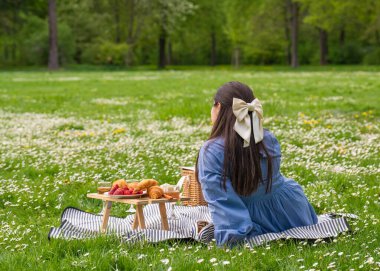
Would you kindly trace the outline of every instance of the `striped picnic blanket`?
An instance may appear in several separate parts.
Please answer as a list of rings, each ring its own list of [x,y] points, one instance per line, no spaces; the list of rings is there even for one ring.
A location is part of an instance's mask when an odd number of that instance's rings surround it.
[[[210,243],[214,237],[214,229],[209,211],[207,206],[175,206],[174,211],[178,219],[168,219],[170,231],[161,230],[161,218],[157,204],[149,204],[143,208],[145,219],[146,229],[132,229],[134,214],[129,215],[124,218],[110,216],[108,223],[107,234],[112,235],[113,234],[121,238],[124,242],[132,243],[144,241],[151,242],[157,242],[172,239],[192,239],[204,243]],[[258,246],[271,241],[282,239],[316,240],[335,237],[341,233],[350,231],[350,228],[345,217],[358,218],[354,215],[350,214],[343,214],[340,216],[328,214],[318,216],[319,220],[318,223],[313,225],[293,228],[277,233],[268,233],[252,237],[245,240],[245,244],[250,247]],[[89,213],[72,207],[67,207],[63,212],[61,218],[61,224],[58,228],[52,227],[48,235],[49,240],[54,238],[69,239],[79,239],[95,237],[100,235],[100,229],[102,221],[102,215]],[[198,232],[198,222],[202,222],[207,225]],[[166,203],[169,218],[171,214],[170,203]]]

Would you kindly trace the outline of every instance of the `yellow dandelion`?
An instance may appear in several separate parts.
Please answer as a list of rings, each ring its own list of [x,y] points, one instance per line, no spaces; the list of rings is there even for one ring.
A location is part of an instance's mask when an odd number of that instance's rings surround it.
[[[116,128],[118,129],[114,129],[112,133],[114,135],[124,133],[126,132],[126,129],[122,128]]]

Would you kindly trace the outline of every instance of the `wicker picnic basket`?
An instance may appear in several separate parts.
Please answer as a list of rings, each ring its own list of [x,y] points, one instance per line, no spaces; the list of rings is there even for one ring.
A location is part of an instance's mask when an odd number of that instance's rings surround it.
[[[183,184],[183,196],[185,197],[189,197],[191,201],[187,201],[183,202],[184,205],[191,206],[207,205],[207,203],[204,199],[202,192],[200,183],[196,180],[195,175],[195,168],[193,167],[180,167],[182,176],[189,176],[185,180]]]

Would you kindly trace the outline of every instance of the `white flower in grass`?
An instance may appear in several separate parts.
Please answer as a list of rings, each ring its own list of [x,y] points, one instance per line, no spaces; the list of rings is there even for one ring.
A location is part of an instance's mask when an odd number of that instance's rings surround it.
[[[165,264],[165,265],[169,263],[169,259],[162,259],[161,262]]]
[[[201,263],[205,260],[204,259],[201,259],[197,260],[197,263]]]
[[[230,264],[230,261],[223,261],[222,263],[223,265],[227,265]]]
[[[137,258],[139,260],[147,256],[148,255],[143,254],[139,254]]]
[[[167,270],[167,271],[171,271],[172,269],[171,265]]]
[[[210,261],[212,263],[216,262],[218,260],[215,258],[211,258]]]

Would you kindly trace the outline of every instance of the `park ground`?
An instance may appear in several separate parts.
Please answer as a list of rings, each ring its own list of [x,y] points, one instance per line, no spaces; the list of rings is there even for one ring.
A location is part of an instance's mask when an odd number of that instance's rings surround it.
[[[82,70],[69,70],[52,73],[42,70],[0,71],[0,270],[380,270],[380,264],[380,187],[379,183],[380,117],[380,69],[376,67],[323,68],[291,70],[287,68],[264,68],[246,67],[240,70],[199,68],[157,71],[147,69],[130,71]],[[207,138],[211,128],[209,117],[215,91],[223,83],[234,79],[252,86],[255,94],[263,103],[266,128],[272,131],[280,141],[283,155],[282,174],[299,182],[318,213],[335,212],[347,212],[359,215],[360,219],[350,223],[353,234],[340,236],[331,242],[308,243],[288,241],[273,242],[257,248],[221,249],[212,244],[168,242],[130,246],[112,237],[102,237],[90,240],[47,240],[50,227],[59,225],[61,213],[65,207],[72,206],[97,214],[101,208],[100,202],[86,198],[86,192],[95,192],[97,181],[112,181],[118,178],[138,179],[154,178],[162,182],[175,183],[180,177],[178,165],[193,165],[199,148]],[[114,205],[111,215],[126,216],[126,205]]]

